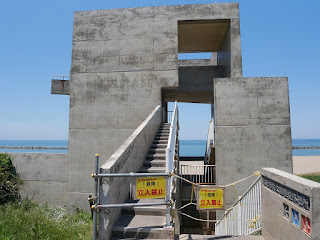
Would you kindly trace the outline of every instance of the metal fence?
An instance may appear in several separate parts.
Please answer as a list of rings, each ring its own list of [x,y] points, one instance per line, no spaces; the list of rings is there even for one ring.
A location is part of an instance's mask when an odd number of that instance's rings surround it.
[[[172,119],[172,118],[174,111],[167,111],[167,123],[170,123],[171,125]]]
[[[213,147],[214,143],[214,137],[215,139],[214,132],[214,119],[212,118],[209,123],[208,132],[206,147],[205,158],[205,163],[208,163],[210,156],[211,151],[211,147]]]
[[[233,205],[215,225],[216,235],[240,235],[244,236],[249,235],[261,230],[261,182],[261,175],[255,181],[248,189]]]
[[[189,165],[181,164],[179,171],[179,175],[184,178],[192,182],[197,183],[204,183],[211,184],[215,182],[215,165]],[[186,183],[185,181],[181,181],[181,184]]]

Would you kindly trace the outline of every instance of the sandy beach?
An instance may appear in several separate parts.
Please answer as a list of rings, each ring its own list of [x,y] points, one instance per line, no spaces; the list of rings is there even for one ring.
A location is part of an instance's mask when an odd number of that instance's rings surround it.
[[[320,173],[320,156],[293,156],[293,173],[298,175],[302,174],[311,173]]]

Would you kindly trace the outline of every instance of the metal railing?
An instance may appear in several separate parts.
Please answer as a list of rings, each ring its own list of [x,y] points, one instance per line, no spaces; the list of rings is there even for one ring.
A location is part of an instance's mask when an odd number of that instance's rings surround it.
[[[176,101],[172,117],[170,128],[169,137],[167,146],[166,151],[166,172],[164,173],[103,173],[99,173],[99,154],[96,155],[95,164],[95,173],[90,176],[95,178],[95,189],[94,196],[89,196],[89,201],[91,208],[93,212],[93,239],[95,240],[97,237],[97,213],[98,209],[117,208],[131,208],[137,206],[149,206],[166,205],[166,226],[171,226],[171,216],[170,211],[173,205],[172,196],[172,189],[173,191],[172,182],[172,174],[174,171],[174,162],[176,158],[176,144],[178,140],[178,109]],[[131,203],[101,204],[99,203],[98,188],[98,178],[107,178],[128,177],[132,178],[139,177],[152,177],[150,176],[157,177],[162,176],[167,178],[165,190],[166,194],[165,201],[154,202],[144,203]]]
[[[214,131],[214,119],[212,118],[209,123],[208,133],[206,146],[205,159],[205,163],[208,163],[210,157],[211,149],[211,148],[214,144],[214,140],[215,136]]]
[[[259,176],[243,195],[235,202],[232,206],[222,217],[215,225],[216,235],[241,235],[243,236],[250,235],[261,230],[261,176]]]
[[[174,113],[174,111],[167,111],[167,123],[171,123],[172,121],[172,117]]]
[[[180,170],[179,175],[184,178],[194,183],[198,183],[213,184],[215,181],[215,165],[189,165],[181,164],[180,166]],[[185,181],[181,181],[181,185],[187,182],[185,182]]]
[[[62,77],[62,80],[70,80],[70,76],[66,75],[53,75],[52,77],[61,79]]]
[[[164,173],[131,173],[133,172],[127,173],[113,173],[107,174],[99,173],[99,154],[96,154],[95,163],[95,173],[91,175],[95,180],[95,189],[94,196],[89,196],[88,200],[90,204],[92,212],[93,224],[93,240],[97,240],[97,212],[99,209],[118,208],[131,208],[137,206],[151,206],[166,205],[169,210],[169,217],[170,215],[170,208],[172,204],[171,199],[171,193],[170,198],[166,198],[165,201],[141,203],[135,203],[113,204],[99,204],[98,187],[99,178],[107,178],[128,177],[132,178],[143,177],[165,177],[169,179],[171,178],[171,173],[168,172]],[[166,194],[168,191],[169,185],[167,180],[166,189]],[[169,219],[169,223],[165,222],[168,227],[170,224],[170,217]]]
[[[177,159],[176,156],[176,144],[178,140],[178,109],[177,102],[175,102],[175,107],[173,112],[172,115],[170,128],[168,142],[165,152],[166,152],[166,172],[169,173],[173,173],[174,169],[174,160]],[[168,188],[167,195],[166,197],[167,201],[171,201],[172,197],[172,177],[168,177]],[[167,206],[166,213],[166,225],[169,226],[170,224],[170,206]]]

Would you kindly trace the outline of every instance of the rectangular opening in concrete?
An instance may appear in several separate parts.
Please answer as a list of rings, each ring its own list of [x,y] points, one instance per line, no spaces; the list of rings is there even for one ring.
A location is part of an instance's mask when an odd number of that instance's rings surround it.
[[[229,24],[229,20],[188,20],[184,21],[178,21],[178,53],[186,53],[209,52],[215,52],[219,51],[230,23]]]

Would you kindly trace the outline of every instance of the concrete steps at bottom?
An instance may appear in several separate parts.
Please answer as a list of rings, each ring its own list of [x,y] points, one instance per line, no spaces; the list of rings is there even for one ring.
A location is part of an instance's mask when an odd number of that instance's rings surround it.
[[[150,216],[160,216],[165,217],[166,211],[166,206],[164,205],[157,205],[155,206],[136,206],[132,208],[126,208],[122,209],[122,214],[125,215],[143,215],[147,217]],[[154,198],[152,199],[140,199],[136,200],[130,199],[126,202],[128,203],[142,203],[159,202],[163,202],[166,200],[163,198]]]
[[[121,215],[119,219],[113,227],[112,230],[112,234],[113,238],[116,237],[120,237],[140,239],[146,239],[144,238],[153,239],[159,239],[163,238],[163,229],[165,217],[161,216],[157,216],[135,215]]]
[[[139,172],[142,173],[164,173],[166,170],[166,168],[164,167],[142,167]]]

